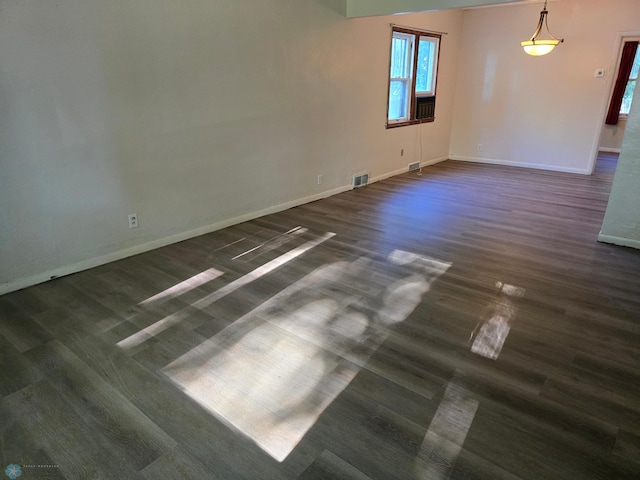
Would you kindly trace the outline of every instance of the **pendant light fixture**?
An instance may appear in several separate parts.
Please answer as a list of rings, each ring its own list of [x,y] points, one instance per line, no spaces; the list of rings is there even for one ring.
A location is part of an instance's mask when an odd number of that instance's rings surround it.
[[[544,7],[540,14],[539,22],[532,36],[529,40],[521,42],[521,44],[527,54],[535,56],[545,55],[551,52],[558,44],[563,42],[565,39],[559,39],[550,33],[547,22],[547,17],[548,13],[547,6],[547,0],[545,0]],[[546,28],[547,34],[552,38],[548,39],[540,39],[539,37],[542,31],[543,25]]]

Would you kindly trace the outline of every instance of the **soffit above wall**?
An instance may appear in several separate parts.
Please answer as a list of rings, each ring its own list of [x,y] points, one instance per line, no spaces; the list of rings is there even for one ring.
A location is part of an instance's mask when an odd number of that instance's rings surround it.
[[[344,0],[346,3],[346,16],[350,18],[357,17],[373,16],[406,13],[412,13],[459,8],[463,8],[514,3],[523,3],[522,0]]]

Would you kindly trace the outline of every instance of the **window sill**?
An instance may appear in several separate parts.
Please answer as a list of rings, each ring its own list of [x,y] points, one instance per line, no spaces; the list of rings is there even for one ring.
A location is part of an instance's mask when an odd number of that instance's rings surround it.
[[[386,125],[386,129],[390,129],[399,127],[419,124],[424,123],[431,123],[435,121],[435,117],[430,117],[432,118],[427,118],[423,119],[400,122],[387,123]]]

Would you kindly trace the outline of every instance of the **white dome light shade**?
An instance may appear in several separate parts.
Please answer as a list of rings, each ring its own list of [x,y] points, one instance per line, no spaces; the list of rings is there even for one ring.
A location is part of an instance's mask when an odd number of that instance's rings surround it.
[[[560,42],[560,40],[537,40],[535,41],[525,41],[521,42],[525,52],[530,55],[535,56],[540,56],[545,55],[551,52]]]

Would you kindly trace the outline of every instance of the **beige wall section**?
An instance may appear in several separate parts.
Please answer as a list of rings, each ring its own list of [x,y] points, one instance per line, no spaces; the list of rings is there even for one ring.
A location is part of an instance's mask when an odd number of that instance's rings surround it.
[[[613,9],[609,3],[598,0],[563,0],[549,3],[549,27],[554,34],[565,38],[565,42],[545,57],[532,57],[523,53],[520,42],[530,36],[538,19],[541,4],[506,6],[465,11],[451,148],[452,158],[518,165],[580,173],[592,173],[619,49],[620,32],[637,31],[640,26],[640,0],[617,0]],[[595,78],[594,71],[605,67],[608,74],[603,78]]]
[[[354,173],[367,171],[376,179],[407,169],[407,164],[419,159],[419,127],[385,130],[391,16],[348,20],[339,12],[341,3],[330,0],[219,0],[215,1],[131,0],[58,0],[54,2],[0,0],[0,223],[0,292],[4,292],[171,242],[346,189]],[[401,17],[407,25],[450,32],[443,38],[435,123],[422,126],[423,162],[442,160],[448,156],[462,11],[450,11]],[[128,229],[127,213],[139,214],[140,228]],[[323,175],[323,185],[317,185],[317,175]]]
[[[626,131],[614,178],[611,192],[599,240],[605,242],[640,248],[640,101],[633,101],[627,121]],[[635,99],[640,99],[640,84],[637,84],[634,94]]]

